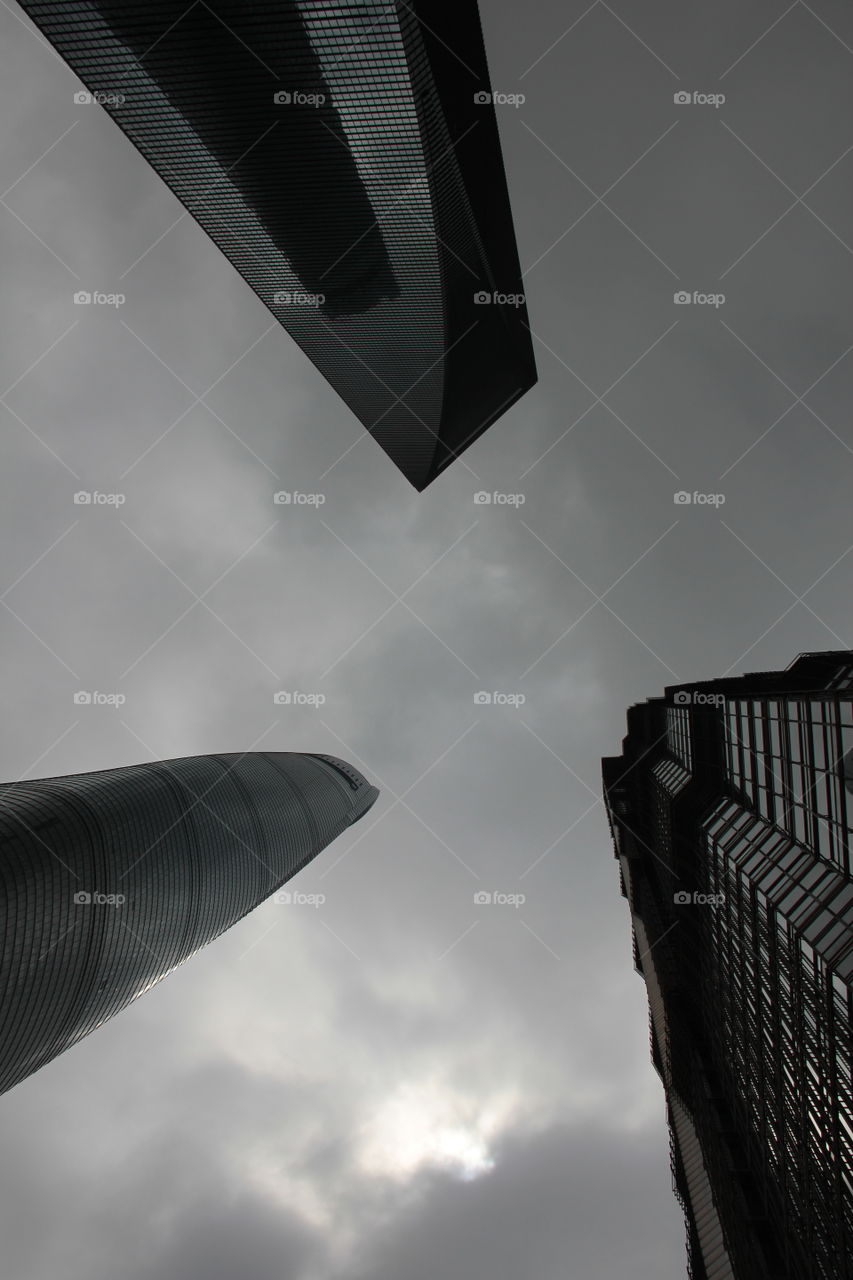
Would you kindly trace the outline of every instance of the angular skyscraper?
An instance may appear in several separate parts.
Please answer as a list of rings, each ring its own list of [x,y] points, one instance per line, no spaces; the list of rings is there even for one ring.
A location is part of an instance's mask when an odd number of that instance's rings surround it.
[[[88,1034],[262,902],[372,806],[379,792],[345,762],[330,756],[287,752],[189,757],[89,773],[0,785],[0,1092],[7,1090]]]
[[[476,0],[261,0],[145,0],[22,0],[23,8],[415,487],[422,490],[537,381],[489,75]]]
[[[687,1216],[690,1275],[696,1280],[849,1280],[853,1275],[853,1090],[851,1086],[851,1016],[853,1012],[853,785],[853,651],[801,655],[785,670],[669,688],[664,696],[630,708],[622,756],[603,760],[604,791],[623,887],[631,909],[636,967],[646,982],[650,1007],[652,1056],[666,1091],[676,1191]]]

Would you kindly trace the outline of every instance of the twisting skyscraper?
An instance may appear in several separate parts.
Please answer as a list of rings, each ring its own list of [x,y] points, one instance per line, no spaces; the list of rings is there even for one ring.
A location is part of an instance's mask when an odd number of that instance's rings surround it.
[[[853,651],[802,655],[785,670],[669,688],[665,696],[630,708],[622,756],[603,760],[605,796],[623,884],[631,909],[636,967],[646,981],[650,1006],[652,1054],[666,1090],[675,1184],[687,1218],[691,1275],[697,1280],[849,1280],[853,1275],[853,1090],[851,1086],[851,1029],[853,1002]]]
[[[379,792],[348,764],[331,756],[287,752],[189,757],[89,773],[4,784],[0,794],[0,1093],[14,1085],[89,1033],[258,905],[371,807]]]

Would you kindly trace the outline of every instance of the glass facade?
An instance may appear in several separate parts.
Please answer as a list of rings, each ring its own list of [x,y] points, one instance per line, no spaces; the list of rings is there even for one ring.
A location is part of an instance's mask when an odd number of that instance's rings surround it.
[[[188,6],[181,0],[23,0],[23,8],[405,475],[421,490],[534,384],[536,375],[506,183],[476,0],[444,6],[399,0],[252,0],[216,0]],[[342,444],[342,453],[359,438],[354,431]]]
[[[194,757],[0,786],[0,1092],[8,1089],[88,1034],[263,901],[371,807],[379,793],[347,764],[332,757],[285,753],[248,753]]]
[[[668,708],[666,717],[667,739],[667,747],[670,754],[689,772],[692,767],[692,757],[689,714],[686,706]]]
[[[767,1172],[782,1197],[785,1218],[812,1257],[815,1276],[835,1276],[835,1263],[853,1237],[853,1100],[850,1089],[851,1042],[850,993],[853,977],[853,883],[819,856],[732,801],[722,802],[705,839],[710,880],[725,901],[712,916],[712,942],[707,954],[704,997],[715,1001],[714,1021],[719,1020],[728,1069],[737,1079],[742,1122],[764,1154]]]
[[[851,832],[853,807],[845,776],[845,760],[853,749],[853,704],[849,698],[833,697],[734,699],[727,704],[725,723],[727,774],[747,805],[815,850],[849,876],[851,872]]]
[[[853,1275],[853,1094],[851,1088],[853,989],[853,806],[849,783],[853,727],[853,652],[802,655],[785,671],[707,682],[687,697],[680,689],[631,710],[622,756],[603,761],[605,793],[624,892],[631,906],[637,968],[647,982],[652,1028],[652,1053],[667,1093],[675,1186],[687,1220],[689,1271],[694,1280],[850,1280]]]

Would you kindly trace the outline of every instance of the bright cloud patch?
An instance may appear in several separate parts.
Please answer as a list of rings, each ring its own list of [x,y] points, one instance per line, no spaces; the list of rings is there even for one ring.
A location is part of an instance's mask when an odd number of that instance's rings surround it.
[[[360,1163],[367,1173],[407,1181],[425,1167],[442,1168],[467,1181],[490,1171],[496,1164],[490,1150],[490,1141],[505,1126],[515,1108],[509,1097],[491,1098],[486,1106],[475,1099],[463,1098],[434,1081],[405,1084],[383,1102],[362,1129]]]

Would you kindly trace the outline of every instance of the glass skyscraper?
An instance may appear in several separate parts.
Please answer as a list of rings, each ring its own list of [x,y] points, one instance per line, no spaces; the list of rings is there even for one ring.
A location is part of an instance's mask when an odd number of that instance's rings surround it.
[[[476,0],[439,4],[431,0],[213,0],[189,5],[179,0],[21,0],[23,8],[102,105],[414,486],[421,491],[535,383],[536,373],[494,103],[514,99],[492,91]],[[341,453],[359,438],[353,430]]]
[[[851,1087],[851,1017],[853,1010],[853,651],[803,654],[785,670],[668,688],[664,696],[630,708],[622,755],[602,761],[605,796],[623,888],[631,909],[636,967],[646,982],[650,1009],[652,1056],[666,1091],[675,1186],[686,1214],[691,1277],[701,1280],[849,1280],[853,1275],[853,1091]]]
[[[0,785],[0,1093],[10,1088],[88,1034],[262,902],[372,806],[379,792],[348,764],[332,756],[290,753],[250,753],[181,758],[95,772]]]

